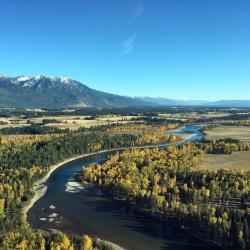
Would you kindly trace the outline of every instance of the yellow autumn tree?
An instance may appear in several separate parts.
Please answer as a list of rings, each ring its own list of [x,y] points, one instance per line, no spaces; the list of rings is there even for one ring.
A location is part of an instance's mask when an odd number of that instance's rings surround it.
[[[93,241],[91,237],[87,235],[83,235],[82,238],[82,243],[81,250],[92,250],[93,248]]]

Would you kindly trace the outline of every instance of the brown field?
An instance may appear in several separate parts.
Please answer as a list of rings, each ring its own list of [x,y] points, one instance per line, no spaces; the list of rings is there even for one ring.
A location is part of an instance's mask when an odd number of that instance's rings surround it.
[[[238,170],[242,168],[245,169],[250,170],[250,153],[249,151],[246,151],[242,152],[234,152],[233,154],[229,155],[218,155],[210,154],[205,156],[205,159],[201,166],[204,167],[212,169],[219,169],[223,168],[238,169]]]
[[[0,120],[0,128],[9,127],[18,127],[27,126],[27,120],[15,117],[5,118],[1,117]]]
[[[202,114],[197,112],[185,112],[181,113],[177,112],[179,113],[162,113],[158,115],[162,118],[174,120],[187,121],[185,120],[195,119],[208,118],[225,117],[230,115],[230,113],[228,112],[206,112]]]
[[[250,170],[250,152],[248,151],[246,152],[236,152],[230,155],[218,155],[212,154],[206,155],[204,162],[202,164],[203,167],[211,168],[212,169],[229,168],[234,169],[238,169],[242,168]],[[238,139],[242,141],[250,143],[250,127],[238,126],[220,126],[207,131],[206,132],[208,135],[207,139],[212,139],[214,140],[224,138],[231,138]]]
[[[67,128],[71,129],[72,130],[76,130],[81,127],[87,127],[104,125],[116,123],[120,123],[121,124],[131,122],[132,119],[137,117],[133,116],[109,116],[99,117],[92,120],[88,120],[88,116],[72,116],[68,115],[70,116],[64,116],[44,117],[35,119],[34,122],[40,122],[44,119],[54,119],[60,121],[60,123],[54,123],[56,124],[51,123],[46,126],[54,126],[62,129]]]
[[[250,127],[238,126],[220,126],[207,131],[206,132],[208,135],[207,139],[213,139],[228,138],[232,138],[242,140],[242,141],[250,143]]]
[[[52,120],[56,120],[60,122],[58,123],[51,123],[46,125],[49,126],[54,126],[63,129],[68,128],[72,130],[76,130],[81,127],[87,127],[103,125],[115,123],[126,123],[131,122],[133,118],[138,118],[138,116],[114,116],[112,115],[108,116],[98,117],[92,120],[88,120],[89,116],[78,116],[69,115],[65,116],[45,116],[37,118],[32,118],[28,120],[30,120],[35,123],[41,123],[43,119]],[[0,118],[0,122],[4,123],[0,125],[0,129],[6,127],[18,127],[27,126],[30,124],[27,124],[28,119],[22,118],[14,117],[10,117],[12,118]]]

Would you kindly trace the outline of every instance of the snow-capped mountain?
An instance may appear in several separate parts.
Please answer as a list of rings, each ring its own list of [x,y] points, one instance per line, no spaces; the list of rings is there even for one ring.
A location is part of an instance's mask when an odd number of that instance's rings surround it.
[[[87,107],[92,106],[96,107],[109,106],[137,106],[146,105],[146,103],[132,98],[110,94],[92,89],[83,84],[68,77],[48,77],[40,75],[35,77],[25,76],[10,77],[4,75],[0,75],[0,107],[73,107]]]
[[[0,107],[21,107],[19,108],[27,107],[31,108],[42,107],[46,108],[65,107],[104,107],[149,106],[186,106],[231,107],[250,107],[250,100],[225,100],[213,102],[194,100],[178,100],[156,97],[135,97],[135,98],[116,95],[107,93],[92,89],[85,85],[69,77],[48,77],[41,75],[33,77],[28,76],[24,76],[11,77],[0,73]]]
[[[48,77],[41,75],[39,75],[34,77],[26,76],[20,76],[13,78],[9,78],[5,76],[2,76],[2,77],[6,79],[7,78],[14,84],[25,87],[41,87],[44,83],[45,82],[49,83],[49,87],[61,86],[66,85],[72,87],[78,87],[80,86],[78,82],[69,77]],[[1,74],[0,77],[1,78]]]

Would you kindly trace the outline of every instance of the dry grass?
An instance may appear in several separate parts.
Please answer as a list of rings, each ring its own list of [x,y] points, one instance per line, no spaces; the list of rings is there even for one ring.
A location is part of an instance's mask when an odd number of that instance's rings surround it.
[[[18,127],[27,126],[27,120],[25,119],[23,119],[15,117],[6,118],[0,117],[0,128],[9,127]]]
[[[51,123],[47,125],[50,126],[54,126],[62,129],[67,128],[71,130],[76,130],[81,127],[85,127],[88,128],[88,127],[104,125],[117,123],[124,124],[130,122],[136,116],[111,116],[99,117],[89,121],[88,116],[55,116],[53,117],[45,117],[39,118],[34,120],[34,122],[40,122],[44,119],[54,119],[60,121],[60,123],[54,123],[56,124]]]
[[[250,170],[250,151],[245,151],[247,152],[236,152],[230,155],[218,155],[212,154],[206,155],[204,162],[203,161],[202,166],[212,169],[228,168],[233,169],[238,169],[242,168]],[[250,143],[250,129],[249,127],[239,126],[220,126],[207,131],[206,132],[208,135],[207,139],[213,139],[213,140],[225,138],[231,138],[238,139],[242,141]]]
[[[242,141],[250,143],[250,127],[238,126],[222,126],[206,131],[206,132],[208,135],[207,139],[214,139],[227,138],[231,138],[238,139]]]
[[[245,169],[250,170],[250,153],[249,151],[245,151],[243,152],[236,152],[230,155],[214,155],[210,154],[205,156],[205,159],[203,163],[202,162],[202,167],[204,167],[212,169],[219,169],[223,168],[238,169],[238,170],[242,168]]]
[[[210,118],[225,117],[230,115],[230,113],[224,112],[207,112],[202,114],[197,112],[185,112],[181,113],[177,112],[179,113],[163,113],[159,114],[159,116],[166,119],[177,120],[185,121],[191,119],[197,119]]]
[[[37,118],[34,118],[30,119],[32,122],[37,123],[41,123],[44,119],[49,120],[56,120],[59,122],[57,123],[50,123],[46,125],[48,126],[52,126],[57,127],[63,129],[68,128],[71,130],[76,130],[81,127],[87,127],[103,125],[118,123],[124,124],[125,123],[131,122],[133,118],[139,118],[136,116],[109,116],[99,117],[92,120],[88,120],[89,116],[78,116],[69,115],[65,116],[45,116]],[[12,117],[10,118],[0,118],[0,122],[4,123],[5,124],[0,124],[0,129],[6,127],[18,127],[27,126],[30,124],[27,124],[27,119],[20,118],[16,117]]]

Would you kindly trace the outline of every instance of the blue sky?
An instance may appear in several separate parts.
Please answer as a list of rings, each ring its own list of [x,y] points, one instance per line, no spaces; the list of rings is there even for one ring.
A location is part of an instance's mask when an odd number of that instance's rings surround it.
[[[159,96],[173,98],[204,99],[208,100],[227,99],[250,99],[250,0],[244,0],[73,0],[0,0],[0,72],[10,75],[49,75],[70,76],[93,88],[118,94],[134,96]]]

